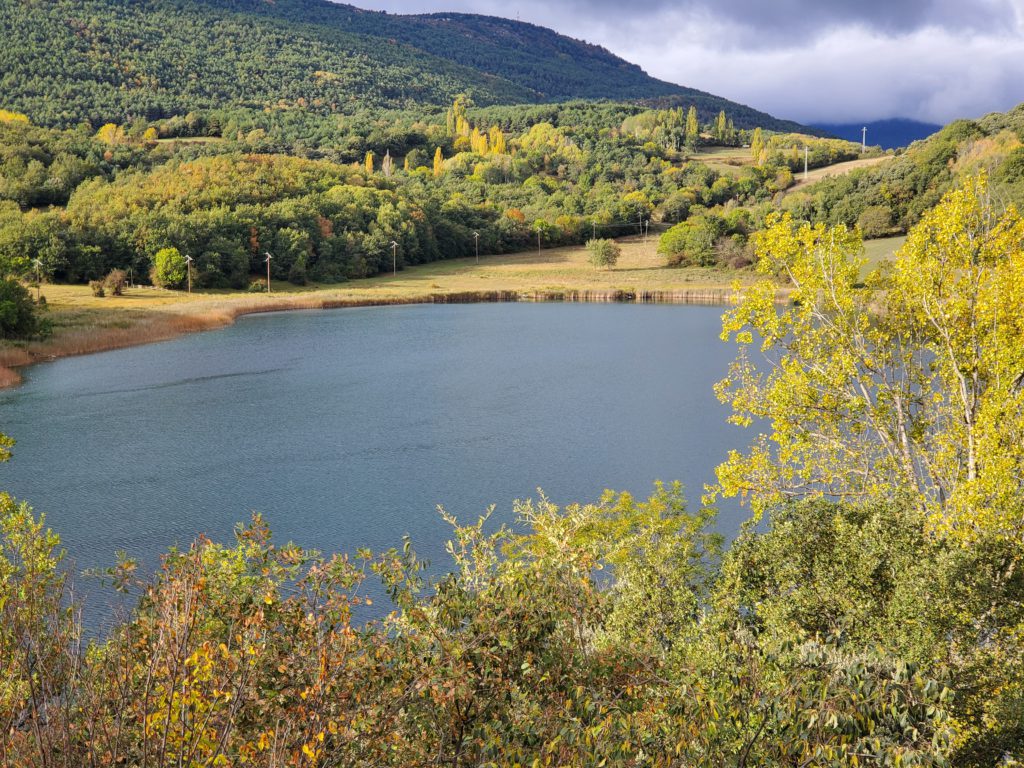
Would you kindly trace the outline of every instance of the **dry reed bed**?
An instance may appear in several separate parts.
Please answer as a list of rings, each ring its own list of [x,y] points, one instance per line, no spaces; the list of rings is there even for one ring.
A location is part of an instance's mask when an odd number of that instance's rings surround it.
[[[89,326],[60,331],[51,339],[0,348],[0,388],[15,386],[22,380],[17,368],[47,360],[106,351],[167,340],[189,333],[216,329],[232,324],[239,316],[269,312],[430,303],[547,302],[611,302],[726,305],[735,300],[734,290],[722,288],[694,288],[668,291],[600,290],[566,290],[524,291],[504,290],[438,293],[419,296],[383,296],[362,298],[349,296],[305,295],[282,298],[263,297],[200,302],[175,307],[167,310],[138,313],[134,318],[126,311],[125,318],[135,321],[121,327]],[[779,300],[785,301],[785,292],[780,291]]]

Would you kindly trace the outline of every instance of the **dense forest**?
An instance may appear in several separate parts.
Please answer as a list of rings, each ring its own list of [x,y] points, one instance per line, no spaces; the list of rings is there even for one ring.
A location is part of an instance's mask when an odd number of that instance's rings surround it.
[[[1024,202],[1021,110],[953,124],[887,162],[789,191],[807,162],[810,169],[860,157],[859,145],[839,140],[739,128],[724,111],[704,122],[695,107],[658,110],[625,104],[576,102],[522,107],[479,107],[462,95],[446,111],[367,112],[332,118],[294,112],[295,120],[224,109],[134,124],[63,130],[40,127],[11,111],[0,117],[0,255],[10,272],[25,272],[31,259],[40,259],[47,278],[74,282],[101,278],[115,268],[146,280],[155,252],[170,246],[195,257],[198,287],[246,287],[268,251],[274,254],[274,278],[323,283],[369,276],[390,267],[395,242],[399,266],[469,255],[479,240],[482,253],[500,253],[637,233],[651,221],[662,225],[661,248],[669,264],[747,266],[753,261],[750,237],[776,209],[802,220],[859,227],[866,238],[905,233],[959,180],[982,169],[990,174],[993,191],[1005,202]],[[715,165],[701,148],[749,145],[747,161]]]
[[[10,113],[0,124],[4,150],[0,165],[0,227],[0,257],[11,272],[41,269],[49,279],[74,282],[100,279],[113,269],[128,270],[135,279],[147,280],[156,253],[168,247],[195,258],[196,286],[245,288],[270,251],[274,279],[331,282],[373,275],[390,267],[394,255],[400,266],[468,255],[479,245],[484,254],[583,242],[597,236],[617,236],[649,229],[651,219],[671,224],[708,211],[721,211],[720,249],[700,262],[751,263],[747,235],[758,227],[775,194],[793,181],[785,139],[813,146],[812,166],[856,155],[856,144],[781,134],[762,141],[760,133],[740,130],[723,111],[704,125],[695,109],[644,110],[630,105],[574,103],[548,106],[476,108],[468,97],[460,97],[440,114],[392,113],[373,120],[364,114],[336,122],[327,136],[307,131],[313,123],[247,123],[231,112],[200,113],[154,122],[64,130],[38,127]],[[701,144],[740,144],[753,136],[764,156],[757,165],[715,171],[693,156]],[[300,142],[309,147],[306,158],[289,154]]]
[[[5,107],[28,114],[35,123],[66,128],[87,120],[95,128],[108,122],[125,123],[183,115],[195,110],[222,108],[349,114],[360,109],[405,108],[444,105],[463,92],[482,104],[554,102],[576,98],[653,99],[696,105],[706,121],[724,108],[740,126],[794,130],[800,126],[706,93],[658,81],[606,51],[529,24],[472,15],[398,16],[369,12],[323,0],[206,0],[199,2],[160,0],[127,3],[116,0],[57,0],[49,3],[9,0],[0,4],[0,87]]]

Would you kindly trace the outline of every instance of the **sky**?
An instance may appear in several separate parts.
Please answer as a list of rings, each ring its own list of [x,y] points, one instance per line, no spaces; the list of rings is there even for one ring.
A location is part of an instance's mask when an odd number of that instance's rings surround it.
[[[347,0],[358,7],[400,13],[459,11],[519,18],[604,47],[661,79],[707,91],[782,117],[803,122],[859,122],[900,116],[937,123],[1006,110],[1024,100],[1024,0],[646,0],[642,3],[601,0]]]

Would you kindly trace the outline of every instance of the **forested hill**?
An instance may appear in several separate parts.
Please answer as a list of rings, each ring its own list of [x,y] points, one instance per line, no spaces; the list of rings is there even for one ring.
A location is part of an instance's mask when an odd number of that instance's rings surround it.
[[[577,98],[606,98],[695,104],[705,120],[724,108],[738,127],[762,126],[787,131],[795,125],[706,93],[659,81],[605,50],[527,23],[463,14],[395,16],[320,0],[139,0],[0,0],[0,92],[4,107],[26,113],[37,123],[59,126],[152,120],[192,111],[223,107],[302,109],[328,113],[350,113],[359,108],[397,108],[449,104],[455,95],[466,92],[479,104],[539,103]]]

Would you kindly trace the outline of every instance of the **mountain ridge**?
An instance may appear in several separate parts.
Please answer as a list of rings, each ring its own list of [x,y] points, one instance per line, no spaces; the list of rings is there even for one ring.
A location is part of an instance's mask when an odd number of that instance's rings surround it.
[[[0,48],[0,93],[4,93],[4,107],[23,112],[43,124],[58,126],[157,119],[193,111],[227,106],[257,109],[305,109],[346,115],[360,108],[404,108],[427,105],[441,106],[465,92],[482,105],[556,102],[582,98],[695,105],[706,121],[723,108],[738,126],[793,130],[802,126],[705,92],[659,80],[603,48],[533,24],[495,17],[457,13],[394,15],[321,0],[143,0],[127,3],[116,0],[54,0],[45,4],[26,0],[6,0],[0,4],[0,31],[11,44]]]
[[[850,141],[861,142],[862,128],[867,127],[867,141],[870,146],[880,146],[884,149],[895,149],[909,146],[912,142],[926,138],[941,130],[943,125],[924,122],[907,118],[889,118],[891,119],[860,122],[831,123],[817,122],[812,123],[813,127]]]

